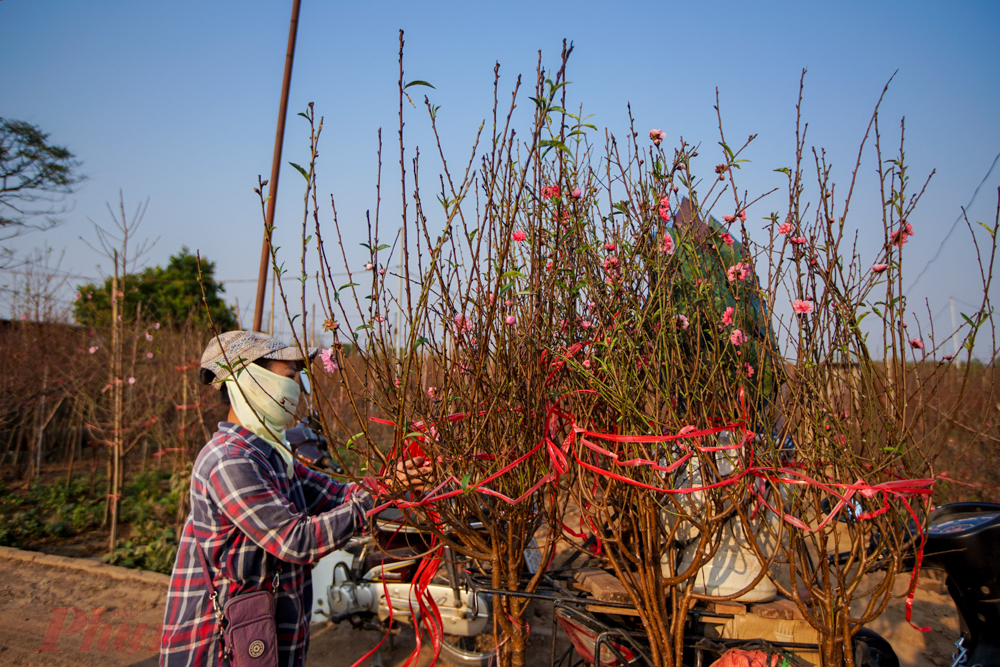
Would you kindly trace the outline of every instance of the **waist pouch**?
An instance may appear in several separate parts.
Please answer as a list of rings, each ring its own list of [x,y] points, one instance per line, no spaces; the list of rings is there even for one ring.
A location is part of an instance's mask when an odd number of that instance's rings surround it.
[[[274,599],[271,591],[263,590],[237,595],[227,602],[223,609],[223,616],[226,622],[223,634],[225,645],[225,653],[233,667],[276,667],[278,663],[278,656],[274,609]]]
[[[223,657],[234,667],[278,667],[278,656],[273,591],[263,590],[238,594],[227,601],[224,607],[220,608],[214,582],[201,546],[195,544],[216,618],[222,627]],[[273,573],[272,590],[277,592],[280,568]],[[266,578],[266,559],[265,555],[265,582]]]

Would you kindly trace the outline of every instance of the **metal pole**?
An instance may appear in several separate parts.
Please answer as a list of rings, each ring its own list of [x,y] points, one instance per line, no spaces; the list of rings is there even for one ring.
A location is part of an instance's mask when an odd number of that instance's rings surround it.
[[[271,174],[269,182],[268,199],[264,237],[261,257],[253,324],[253,331],[261,331],[262,318],[266,287],[267,272],[270,264],[270,253],[269,248],[274,217],[287,108],[295,46],[300,5],[300,0],[293,0],[292,14],[290,21],[289,34],[275,142]]]

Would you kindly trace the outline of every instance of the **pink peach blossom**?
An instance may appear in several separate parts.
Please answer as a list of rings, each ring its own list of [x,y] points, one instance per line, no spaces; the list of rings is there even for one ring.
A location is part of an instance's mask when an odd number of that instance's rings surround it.
[[[881,273],[888,269],[889,265],[884,263],[877,263],[872,266],[872,271],[875,273]]]
[[[320,351],[319,356],[324,368],[327,373],[332,373],[340,369],[338,364],[335,357],[335,353],[333,349],[325,349]]]
[[[671,213],[669,201],[669,197],[665,196],[661,198],[659,203],[658,210],[659,215],[662,221],[667,222],[671,219]]]
[[[904,227],[894,232],[891,238],[891,243],[901,248],[903,244],[907,243],[910,236],[914,236],[912,224],[907,223]]]
[[[793,311],[797,314],[812,314],[814,311],[814,304],[810,301],[797,299],[793,301]]]
[[[914,349],[923,350],[924,346],[923,342],[917,338],[912,338],[909,342],[910,346]]]
[[[807,239],[804,237],[793,237],[788,240],[793,244],[802,245],[807,243]]]
[[[577,188],[572,191],[571,196],[574,198],[579,199],[582,195],[581,188]]]
[[[468,333],[472,328],[471,320],[466,316],[462,314],[457,314],[454,318],[456,333],[461,334]]]
[[[519,243],[525,241],[527,238],[527,234],[522,230],[517,230],[512,233],[512,238],[514,241]]]
[[[649,131],[649,136],[655,146],[659,146],[661,142],[665,139],[665,132],[660,129],[653,129]]]
[[[728,245],[731,246],[734,244],[734,239],[729,233],[725,233],[721,235],[721,240]]]
[[[690,324],[689,318],[682,314],[677,316],[676,321],[677,325],[681,330],[685,330],[689,328]]]
[[[516,323],[517,319],[515,315],[509,315],[505,320],[506,324],[509,325],[513,325]]]
[[[727,269],[727,278],[729,282],[734,282],[737,280],[747,280],[752,275],[752,271],[748,263],[740,262]]]
[[[735,311],[733,307],[727,307],[722,317],[721,324],[727,326],[733,324],[733,315]]]
[[[778,234],[782,235],[786,235],[792,231],[792,227],[790,223],[787,222],[780,224],[777,230]]]
[[[660,252],[672,255],[675,253],[676,249],[674,240],[669,232],[665,232],[660,245]]]
[[[737,347],[743,344],[747,339],[743,332],[739,329],[735,329],[730,336],[730,343]]]

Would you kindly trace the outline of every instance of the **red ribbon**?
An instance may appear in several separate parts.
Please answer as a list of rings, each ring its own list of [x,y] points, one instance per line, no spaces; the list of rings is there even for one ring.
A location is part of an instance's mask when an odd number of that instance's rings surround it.
[[[916,525],[920,524],[919,517],[905,496],[925,496],[929,504],[935,479],[894,480],[872,485],[861,479],[852,484],[817,480],[791,467],[767,467],[751,465],[754,458],[752,444],[755,434],[747,428],[747,412],[743,388],[738,392],[744,419],[740,421],[699,430],[692,426],[685,426],[674,435],[640,436],[602,433],[579,427],[573,415],[553,404],[546,407],[545,433],[556,434],[566,423],[570,424],[570,432],[559,446],[548,434],[529,451],[480,481],[465,487],[455,476],[449,476],[419,500],[391,500],[369,510],[368,517],[392,506],[402,509],[423,507],[467,493],[473,492],[497,498],[510,505],[519,504],[546,484],[553,484],[569,471],[570,454],[577,465],[597,475],[660,493],[683,494],[707,491],[733,484],[749,476],[775,484],[805,485],[818,487],[838,499],[837,504],[817,526],[810,527],[800,519],[780,511],[767,502],[758,484],[749,484],[750,490],[761,504],[794,528],[811,532],[820,531],[841,512],[855,494],[859,493],[866,498],[881,497],[882,504],[878,509],[856,516],[857,521],[871,519],[890,511],[890,498],[901,501]],[[689,461],[695,452],[710,453],[747,448],[747,464],[738,472],[711,484],[679,488],[666,488],[639,481],[581,459],[571,445],[577,436],[581,445],[592,454],[607,459],[609,465],[628,468],[646,467],[663,474],[673,472]],[[518,498],[512,498],[487,486],[537,453],[544,445],[550,470]],[[619,454],[597,444],[594,439],[617,443],[674,444],[685,453],[667,466],[645,458],[621,459]],[[924,546],[921,539],[906,601],[906,618],[912,627],[924,632],[931,628],[914,626],[910,617]],[[723,432],[737,432],[742,430],[742,439],[729,445],[705,446],[688,443]],[[411,440],[407,453],[411,456],[423,456],[420,444],[433,427],[422,422],[411,423],[412,428],[422,434]],[[375,496],[387,495],[390,490],[375,478],[365,481]],[[468,413],[456,413],[446,416],[445,421],[452,423],[468,418]],[[372,417],[373,422],[395,426],[392,421]],[[554,374],[564,363],[564,359],[552,363]],[[577,344],[570,348],[568,356],[575,354],[583,345]],[[460,488],[443,491],[450,484]]]

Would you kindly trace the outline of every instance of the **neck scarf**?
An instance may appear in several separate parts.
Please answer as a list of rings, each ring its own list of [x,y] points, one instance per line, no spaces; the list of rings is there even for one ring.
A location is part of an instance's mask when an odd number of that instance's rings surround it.
[[[300,397],[300,387],[295,380],[272,372],[256,364],[247,364],[238,374],[237,379],[230,378],[225,381],[232,383],[228,388],[228,394],[235,413],[244,427],[270,444],[285,462],[287,476],[293,476],[293,458],[285,436],[286,426],[293,417]]]

